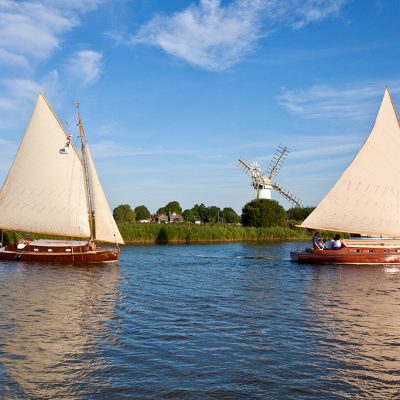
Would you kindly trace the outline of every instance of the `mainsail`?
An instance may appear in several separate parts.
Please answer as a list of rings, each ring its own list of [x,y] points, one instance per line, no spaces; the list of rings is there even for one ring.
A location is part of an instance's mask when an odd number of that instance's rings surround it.
[[[89,148],[86,147],[88,158],[92,187],[92,194],[94,206],[95,218],[95,239],[101,241],[120,244],[125,244],[116,224],[106,198],[96,171],[95,167]]]
[[[300,226],[306,228],[337,231],[353,233],[399,237],[400,233],[400,126],[392,100],[388,89],[386,89],[375,123],[369,136],[352,162],[337,182],[317,207]]]
[[[65,131],[42,94],[38,98],[24,137],[16,155],[13,163],[0,193],[0,229],[45,233],[64,236],[85,237],[90,237],[90,231],[85,187],[81,160],[73,146],[67,154],[60,154],[59,150],[68,139]]]

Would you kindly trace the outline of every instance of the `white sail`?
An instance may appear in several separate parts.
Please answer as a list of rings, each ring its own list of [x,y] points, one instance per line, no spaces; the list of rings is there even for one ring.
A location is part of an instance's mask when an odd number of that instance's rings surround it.
[[[386,89],[376,121],[369,136],[352,162],[334,186],[316,208],[300,226],[307,228],[365,234],[400,237],[400,125],[388,89]]]
[[[72,145],[67,154],[60,154],[60,149],[66,144],[67,135],[45,98],[40,94],[24,136],[13,163],[0,193],[0,228],[3,229],[88,238],[90,234],[86,196],[83,174],[82,162]]]
[[[92,187],[92,194],[94,206],[95,220],[95,239],[101,241],[120,244],[124,244],[123,239],[115,222],[114,218],[103,190],[98,176],[95,167],[89,148],[86,147],[87,151]]]

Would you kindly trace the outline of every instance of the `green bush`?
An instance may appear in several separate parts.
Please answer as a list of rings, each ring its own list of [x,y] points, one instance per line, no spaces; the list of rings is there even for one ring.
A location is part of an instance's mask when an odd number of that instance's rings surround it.
[[[131,208],[131,206],[127,204],[122,204],[124,205],[120,205],[113,210],[113,216],[116,222],[119,223],[130,222],[134,222],[135,220],[135,213]]]
[[[284,208],[275,200],[261,199],[257,199],[248,203],[243,207],[242,212],[242,222],[244,226],[260,227],[264,227],[281,226],[285,223],[286,215]]]
[[[288,220],[303,222],[311,213],[315,208],[316,207],[293,207],[286,212]]]

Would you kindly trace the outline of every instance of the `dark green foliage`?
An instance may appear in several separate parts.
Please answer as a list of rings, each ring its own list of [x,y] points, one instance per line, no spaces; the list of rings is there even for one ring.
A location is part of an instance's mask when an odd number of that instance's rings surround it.
[[[178,214],[182,214],[182,209],[178,201],[171,201],[164,207],[168,216],[172,215],[174,213]]]
[[[315,208],[316,207],[293,207],[286,212],[288,220],[297,221],[301,222],[304,221]]]
[[[150,211],[144,205],[140,205],[135,208],[134,211],[136,215],[136,220],[141,220],[146,219],[150,217]]]
[[[135,212],[132,210],[130,205],[126,204],[122,205],[120,205],[113,210],[113,214],[114,218],[117,223],[131,222],[135,222]]]
[[[158,209],[156,214],[158,215],[163,214],[168,215],[168,213],[165,207],[162,207]]]
[[[192,208],[193,213],[196,215],[197,215],[201,222],[206,223],[204,222],[208,222],[208,211],[206,206],[203,203],[199,204],[201,205],[197,204]]]
[[[286,213],[284,209],[278,202],[274,200],[262,199],[257,199],[248,203],[243,207],[242,212],[242,224],[245,226],[259,227],[263,227],[282,226],[284,222],[286,217]]]
[[[195,220],[195,215],[193,211],[189,209],[185,209],[187,210],[183,211],[182,215],[184,219],[184,221],[189,222],[194,222]]]
[[[240,217],[232,208],[228,207],[225,207],[222,212],[222,216],[223,222],[230,223],[239,223],[240,221]]]
[[[220,207],[213,206],[209,206],[211,207],[207,207],[207,221],[204,222],[215,223],[221,222],[222,216],[222,211],[218,208]]]
[[[190,210],[192,211],[194,215],[196,220],[200,220],[203,223],[217,223],[222,222],[222,212],[220,208],[216,206],[212,206],[206,207],[202,202],[201,204],[197,204]]]

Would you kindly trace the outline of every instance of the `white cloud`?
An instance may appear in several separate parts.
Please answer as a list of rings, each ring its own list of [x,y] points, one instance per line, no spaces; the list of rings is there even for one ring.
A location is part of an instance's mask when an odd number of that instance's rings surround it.
[[[25,79],[5,79],[1,81],[2,86],[6,89],[9,95],[14,98],[32,100],[38,94],[42,87],[36,82],[31,80]]]
[[[0,3],[0,62],[4,64],[10,64],[22,66],[26,66],[31,60],[43,60],[60,47],[62,35],[70,30],[79,24],[79,15],[84,12],[88,11],[97,7],[100,2],[97,0],[70,0],[66,2],[57,0],[27,1],[3,0]]]
[[[291,25],[293,29],[300,29],[309,24],[313,22],[317,22],[323,20],[332,15],[334,16],[338,14],[343,6],[346,2],[346,0],[310,0],[312,1],[294,0],[292,6],[295,7],[297,15],[294,15],[292,24]]]
[[[58,75],[57,71],[51,71],[39,81],[35,81],[30,79],[19,79],[17,78],[0,80],[1,95],[0,100],[0,114],[2,122],[0,130],[6,131],[12,129],[20,124],[21,120],[25,121],[34,102],[37,97],[39,92],[43,92],[53,94],[59,92],[58,85]]]
[[[102,64],[103,56],[101,53],[91,50],[82,50],[73,55],[67,64],[67,69],[70,75],[75,79],[81,81],[84,86],[89,85],[97,81],[101,74],[102,70]]]
[[[125,40],[127,43],[134,44],[142,43],[158,47],[168,53],[193,65],[210,70],[224,70],[232,66],[239,61],[256,46],[258,40],[268,35],[280,26],[288,26],[294,29],[299,29],[312,22],[319,21],[338,13],[347,0],[288,0],[284,2],[278,2],[274,0],[236,0],[226,6],[222,5],[220,0],[200,0],[198,5],[192,4],[187,8],[170,16],[157,15],[145,25],[141,27],[136,34]],[[121,34],[115,32],[109,35],[121,44],[123,40]]]
[[[142,27],[136,35],[131,38],[131,43],[146,43],[160,47],[165,51],[194,65],[213,70],[221,70],[229,67],[235,63],[252,48],[259,35],[259,14],[263,1],[257,0],[236,2],[229,6],[222,7],[219,0],[201,0],[198,6],[192,5],[188,8],[169,17],[163,16],[157,16],[146,25]]]
[[[338,118],[345,119],[353,119],[360,120],[372,115],[377,112],[376,105],[379,100],[383,96],[385,85],[383,82],[377,82],[356,87],[342,88],[336,88],[325,85],[316,85],[307,89],[291,90],[282,87],[281,93],[277,98],[279,103],[292,114],[305,118],[311,119],[315,118],[334,119]],[[397,93],[400,91],[400,82],[394,81],[391,86],[391,93]]]
[[[26,56],[19,55],[1,48],[0,49],[0,64],[7,65],[8,65],[15,68],[15,67],[19,67],[24,68],[28,67],[28,63],[26,58],[24,57]]]
[[[48,7],[41,3],[8,1],[0,4],[0,48],[5,51],[17,57],[40,59],[47,57],[53,51],[59,47],[59,35],[67,31],[77,24],[76,18],[68,18],[62,15],[59,9]]]

